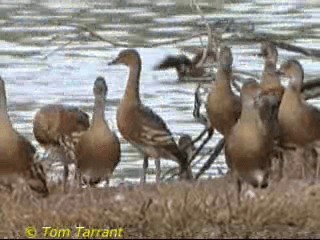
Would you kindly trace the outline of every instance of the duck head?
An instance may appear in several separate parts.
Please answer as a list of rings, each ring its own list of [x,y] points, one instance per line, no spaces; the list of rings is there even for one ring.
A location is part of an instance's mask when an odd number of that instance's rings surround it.
[[[137,65],[135,64],[141,65],[141,59],[139,54],[137,50],[133,49],[127,49],[120,51],[120,52],[117,57],[110,62],[109,63],[108,65],[118,65],[120,64],[128,66]]]
[[[260,53],[258,53],[259,58],[260,57],[262,57],[266,60],[264,61],[270,62],[275,65],[277,64],[278,58],[278,52],[276,47],[273,43],[269,42],[262,42],[261,44]]]
[[[304,75],[304,71],[302,66],[297,60],[293,59],[287,61],[282,64],[277,72],[280,76],[283,76],[289,78],[289,87],[296,89],[297,91],[301,91],[301,90],[303,83]]]
[[[233,62],[233,58],[231,50],[231,48],[226,46],[222,46],[219,53],[219,66],[224,69],[230,69],[232,66]]]
[[[103,97],[105,98],[107,94],[108,88],[104,78],[100,76],[98,77],[97,78],[94,83],[93,92],[96,98],[97,97]]]

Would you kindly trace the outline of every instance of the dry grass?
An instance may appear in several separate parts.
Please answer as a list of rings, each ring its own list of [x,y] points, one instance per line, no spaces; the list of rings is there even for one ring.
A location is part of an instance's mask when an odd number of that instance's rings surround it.
[[[235,187],[228,177],[218,179],[188,183],[178,183],[130,187],[122,187],[103,189],[93,189],[71,190],[66,195],[55,189],[47,199],[38,199],[26,192],[17,192],[13,194],[3,193],[0,197],[0,237],[25,237],[25,227],[34,225],[40,233],[42,226],[64,227],[62,228],[80,226],[100,228],[124,227],[124,237],[137,238],[182,238],[224,238],[228,237],[243,238],[255,238],[260,237],[267,238],[297,238],[301,237],[310,238],[320,237],[320,184],[313,184],[300,180],[285,180],[278,183],[273,182],[267,190],[255,191],[256,196],[253,200],[243,195],[243,200],[241,206],[237,206],[235,199]]]
[[[296,154],[289,154],[284,165],[284,177],[282,181],[277,181],[277,164],[273,164],[273,173],[272,180],[268,188],[264,190],[254,190],[256,197],[249,198],[248,190],[253,190],[248,186],[244,186],[241,206],[237,206],[235,185],[230,176],[220,178],[189,183],[177,182],[168,184],[127,187],[123,186],[100,189],[80,189],[72,188],[65,195],[57,185],[51,185],[49,197],[42,199],[38,198],[24,187],[16,188],[13,193],[0,189],[0,238],[8,237],[25,238],[25,228],[29,226],[36,226],[38,233],[37,237],[42,237],[42,227],[47,226],[58,228],[70,228],[74,231],[76,226],[83,226],[89,228],[113,228],[120,227],[124,228],[124,236],[128,238],[252,238],[320,238],[320,182],[313,181],[315,161],[305,160]],[[306,180],[301,173],[302,162],[305,167],[305,174],[311,181]],[[73,238],[77,234],[72,234]]]

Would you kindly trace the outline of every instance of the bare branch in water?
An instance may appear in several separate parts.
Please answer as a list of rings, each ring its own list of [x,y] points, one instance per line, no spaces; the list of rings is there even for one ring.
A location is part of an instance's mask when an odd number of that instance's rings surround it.
[[[224,148],[225,140],[223,137],[222,139],[220,139],[216,146],[214,151],[207,161],[202,167],[196,175],[195,178],[197,179],[204,173],[209,169],[219,155],[223,149]]]
[[[303,55],[308,56],[319,58],[320,58],[320,49],[309,48],[305,48],[298,46],[290,44],[289,44],[282,42],[270,41],[272,42],[278,47],[284,49],[288,51],[291,51],[303,54]]]
[[[48,57],[61,50],[64,49],[64,48],[74,42],[72,41],[74,40],[70,40],[65,43],[59,46],[55,49],[51,51],[43,57],[44,60],[48,58]]]
[[[299,53],[308,56],[318,58],[320,57],[320,49],[306,48],[286,43],[278,39],[285,39],[285,36],[277,35],[273,34],[257,33],[249,33],[247,32],[243,33],[239,33],[223,36],[223,30],[219,33],[212,31],[214,41],[235,42],[258,42],[269,41],[274,43],[278,47],[285,50]],[[107,38],[101,35],[94,31],[89,27],[83,24],[70,24],[67,26],[71,26],[77,28],[79,33],[83,32],[87,32],[94,38],[103,42],[105,42],[115,47],[122,47],[126,48],[133,47],[140,47],[149,48],[168,45],[175,44],[182,42],[202,36],[208,36],[208,31],[203,31],[196,33],[184,36],[170,40],[159,42],[139,44],[135,44],[121,43],[115,39]],[[226,31],[229,26],[226,26],[225,29]]]
[[[206,32],[203,32],[189,35],[174,39],[166,41],[153,43],[144,44],[140,45],[134,44],[121,43],[114,39],[104,37],[89,28],[89,27],[82,24],[72,24],[68,26],[72,26],[84,31],[88,32],[91,36],[100,41],[108,43],[113,46],[116,47],[122,47],[126,48],[135,47],[140,47],[149,48],[166,45],[174,44],[185,41],[202,36],[206,34]]]
[[[302,89],[302,91],[303,95],[306,100],[310,99],[314,99],[315,98],[320,97],[320,78],[315,78],[308,80],[304,82]]]

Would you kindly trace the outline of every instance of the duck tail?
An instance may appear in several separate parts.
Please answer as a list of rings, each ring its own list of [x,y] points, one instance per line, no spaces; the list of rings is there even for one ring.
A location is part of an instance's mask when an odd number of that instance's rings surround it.
[[[154,66],[154,70],[163,70],[172,68],[179,69],[184,65],[190,66],[192,63],[190,59],[186,56],[185,55],[181,55],[175,56],[170,55],[166,57],[165,57],[161,62]]]

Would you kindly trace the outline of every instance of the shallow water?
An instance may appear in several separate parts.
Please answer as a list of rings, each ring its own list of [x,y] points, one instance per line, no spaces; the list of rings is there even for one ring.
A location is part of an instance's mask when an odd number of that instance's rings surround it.
[[[142,45],[176,38],[198,31],[203,24],[197,12],[189,7],[189,1],[175,0],[166,0],[154,1],[148,0],[94,1],[74,0],[62,1],[44,1],[22,0],[13,2],[8,0],[0,2],[0,73],[6,82],[10,116],[16,128],[36,144],[32,132],[32,119],[39,107],[49,103],[60,103],[79,106],[91,114],[93,105],[92,86],[95,79],[98,75],[104,76],[109,86],[108,101],[106,116],[112,127],[116,130],[115,114],[117,105],[124,92],[128,70],[123,66],[107,66],[107,62],[117,55],[121,49],[112,47],[106,43],[94,40],[84,34],[80,37],[75,28],[69,25],[76,23],[88,25],[98,33],[109,38],[115,38],[120,42]],[[200,4],[208,21],[212,22],[222,19],[233,19],[238,22],[251,22],[255,24],[255,31],[288,35],[291,43],[316,48],[320,47],[319,33],[320,7],[317,1],[280,1],[275,4],[270,1],[225,1],[200,0]],[[193,103],[193,93],[197,83],[179,83],[174,70],[158,72],[152,70],[153,65],[166,55],[178,53],[183,45],[201,46],[198,38],[175,45],[170,45],[153,48],[138,48],[144,65],[141,76],[141,92],[144,103],[153,108],[167,123],[169,127],[176,136],[186,132],[194,137],[204,128],[192,118]],[[122,160],[114,175],[114,180],[138,181],[143,157],[123,140]],[[234,56],[234,66],[239,69],[259,73],[262,68],[262,60],[251,55],[258,50],[259,44],[240,44],[231,46]],[[304,66],[307,77],[318,75],[317,67],[319,63],[314,60],[280,50],[280,61],[289,57],[298,57]],[[224,159],[222,155],[204,177],[217,175],[217,165],[225,172]],[[73,42],[60,51],[50,54],[54,49],[70,40]],[[219,136],[215,136],[202,152],[205,152],[219,140]],[[162,161],[163,169],[175,165],[169,161]],[[148,180],[154,180],[153,170],[148,176]],[[196,173],[203,164],[199,163],[195,168]],[[150,161],[150,169],[154,168],[153,161]]]

